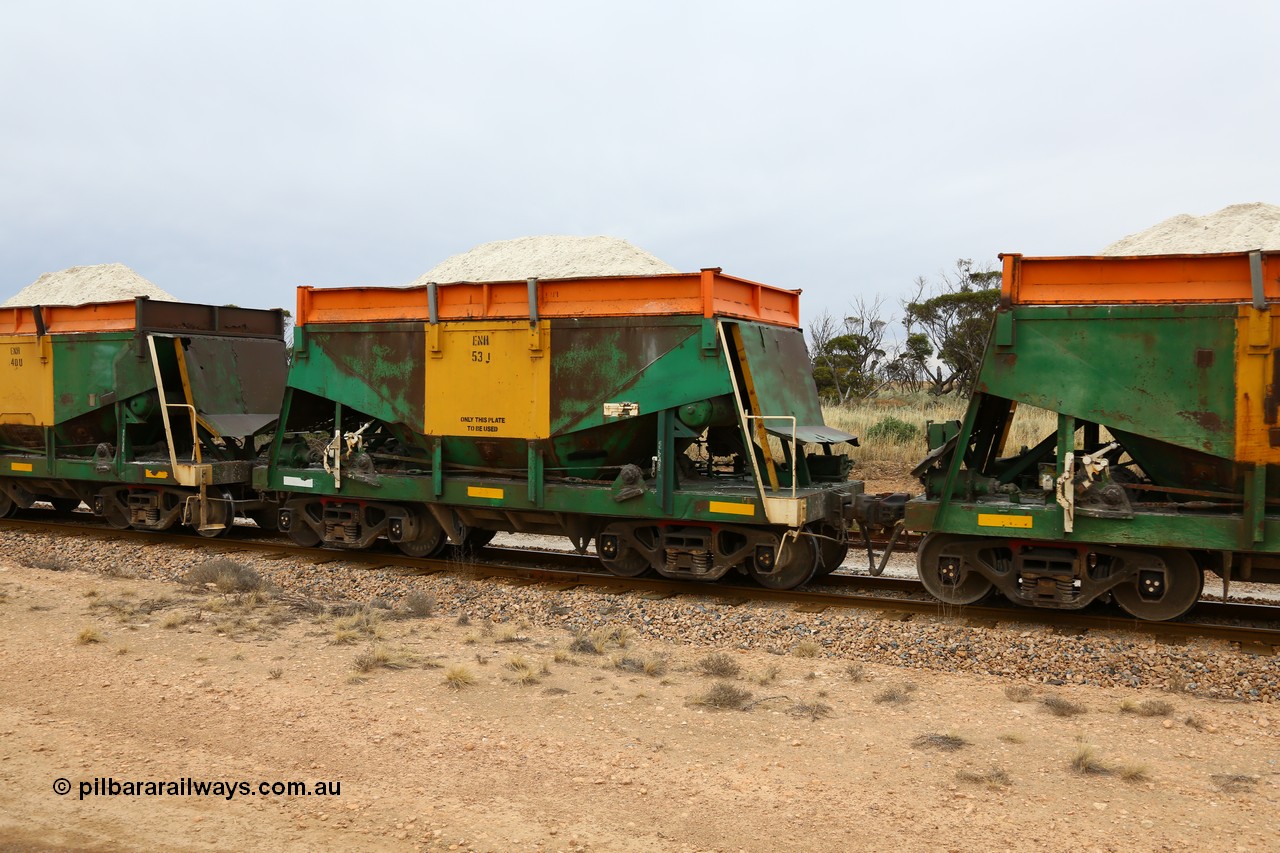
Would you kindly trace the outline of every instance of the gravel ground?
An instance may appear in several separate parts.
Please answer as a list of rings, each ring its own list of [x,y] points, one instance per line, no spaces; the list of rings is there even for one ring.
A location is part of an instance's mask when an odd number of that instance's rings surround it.
[[[1163,689],[1208,697],[1272,703],[1280,700],[1280,657],[1249,654],[1220,641],[1195,641],[1174,645],[1127,632],[1057,633],[1050,627],[1027,623],[985,628],[968,625],[939,607],[939,615],[902,621],[900,615],[834,608],[815,614],[759,602],[732,603],[703,597],[649,599],[640,593],[612,594],[589,588],[556,589],[553,585],[524,584],[476,577],[461,563],[456,571],[417,576],[396,568],[374,569],[338,560],[318,565],[294,559],[234,553],[230,558],[252,568],[286,593],[326,602],[372,602],[393,606],[414,589],[434,595],[443,615],[468,618],[481,628],[496,623],[520,627],[558,628],[572,634],[602,626],[629,626],[642,637],[725,648],[761,649],[779,654],[813,653],[814,657],[952,672],[984,674],[1043,683]],[[27,532],[0,530],[0,546],[9,559],[42,568],[78,569],[139,578],[176,580],[211,557],[201,544],[189,548],[124,541],[95,542],[93,556],[86,555],[87,541]]]

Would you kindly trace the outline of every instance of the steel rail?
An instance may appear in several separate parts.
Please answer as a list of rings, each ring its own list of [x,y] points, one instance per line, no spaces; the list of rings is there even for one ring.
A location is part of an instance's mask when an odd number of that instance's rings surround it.
[[[754,601],[792,605],[799,610],[814,612],[835,608],[875,610],[892,617],[909,619],[916,615],[962,619],[973,626],[992,627],[1001,624],[1048,625],[1060,631],[1130,631],[1177,643],[1188,638],[1216,639],[1240,644],[1241,650],[1261,654],[1280,654],[1280,607],[1208,601],[1199,602],[1190,617],[1270,623],[1257,626],[1197,621],[1150,622],[1116,614],[1027,608],[1008,603],[963,606],[948,605],[930,598],[906,598],[850,592],[828,592],[805,589],[771,590],[751,584],[728,581],[705,583],[656,577],[624,578],[602,571],[594,557],[572,553],[486,546],[485,560],[411,557],[393,551],[347,550],[301,547],[280,538],[266,539],[246,527],[245,534],[208,538],[194,534],[108,528],[95,523],[66,524],[66,519],[48,520],[9,518],[0,520],[0,528],[93,537],[104,541],[129,540],[222,552],[255,551],[313,559],[317,564],[346,562],[419,574],[462,570],[482,576],[561,585],[582,586],[615,593],[634,591],[667,596],[704,596],[731,603]],[[919,582],[898,578],[827,575],[819,584],[908,593],[923,593]]]

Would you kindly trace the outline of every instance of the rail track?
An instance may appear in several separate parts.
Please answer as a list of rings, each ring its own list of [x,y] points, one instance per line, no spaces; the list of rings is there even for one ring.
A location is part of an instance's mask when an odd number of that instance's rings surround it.
[[[271,538],[250,527],[211,541],[193,534],[119,530],[69,516],[41,518],[45,513],[35,509],[0,521],[0,529],[59,534],[109,541],[126,539],[227,553],[244,552],[271,553],[314,559],[317,563],[344,562],[420,574],[464,569],[476,575],[534,583],[580,586],[615,592],[638,591],[657,597],[704,596],[731,602],[762,601],[789,605],[811,613],[834,608],[859,608],[880,612],[901,622],[919,616],[944,616],[987,628],[1003,624],[1042,624],[1061,632],[1133,631],[1175,644],[1190,638],[1211,638],[1240,644],[1242,650],[1258,654],[1280,654],[1280,607],[1235,602],[1201,601],[1183,621],[1146,622],[1103,608],[1074,611],[1036,610],[1008,604],[987,604],[958,607],[942,604],[927,595],[918,581],[902,578],[831,574],[802,589],[778,591],[743,582],[700,583],[655,577],[623,578],[602,571],[595,557],[568,552],[490,546],[467,559],[410,557],[393,550],[347,551],[299,547],[283,537]]]

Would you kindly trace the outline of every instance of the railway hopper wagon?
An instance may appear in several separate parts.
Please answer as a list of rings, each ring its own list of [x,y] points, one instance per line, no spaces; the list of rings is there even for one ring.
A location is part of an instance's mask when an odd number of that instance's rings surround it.
[[[1011,600],[1031,606],[1074,609],[1108,596],[1134,617],[1158,621],[1180,616],[1200,599],[1205,570],[1220,576],[1225,591],[1231,580],[1280,581],[1280,254],[1250,253],[1132,257],[1031,258],[1004,254],[1001,302],[964,421],[928,425],[930,453],[918,469],[927,493],[906,505],[905,526],[927,533],[918,550],[918,571],[928,591],[946,603],[974,603],[996,590]],[[1057,426],[1032,447],[1008,448],[1011,421],[1028,405],[1053,412]]]
[[[362,549],[385,537],[409,555],[432,555],[447,546],[479,548],[499,530],[564,536],[584,553],[592,542],[604,567],[621,576],[636,576],[652,570],[670,577],[715,580],[731,572],[747,573],[768,587],[789,588],[837,565],[846,553],[850,511],[862,485],[848,481],[849,461],[832,447],[856,438],[824,425],[799,324],[798,293],[705,270],[693,274],[440,284],[403,288],[299,288],[294,353],[270,466],[256,485],[279,496],[278,526],[300,544]]]
[[[84,502],[114,526],[157,530],[185,524],[210,537],[227,531],[237,513],[274,522],[274,507],[266,507],[251,486],[251,469],[265,440],[254,440],[275,423],[285,380],[283,312],[140,299],[69,306],[32,306],[0,309],[0,346],[4,347],[4,380],[0,385],[0,517],[44,500],[66,511]]]

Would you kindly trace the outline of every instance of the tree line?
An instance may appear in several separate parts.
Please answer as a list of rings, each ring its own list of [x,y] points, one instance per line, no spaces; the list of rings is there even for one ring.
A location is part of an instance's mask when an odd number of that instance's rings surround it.
[[[959,259],[954,273],[944,273],[933,284],[923,276],[916,278],[913,298],[901,301],[903,337],[889,336],[893,319],[882,298],[854,300],[847,315],[839,319],[826,310],[809,323],[808,330],[813,376],[823,400],[837,404],[867,398],[888,387],[909,391],[928,390],[931,394],[969,393],[979,367],[999,297],[1001,271],[988,267],[976,267],[971,260]]]

